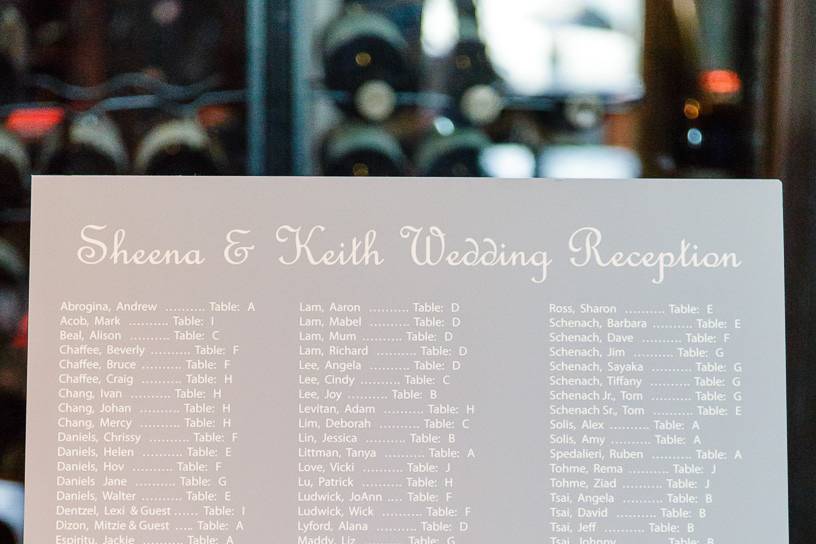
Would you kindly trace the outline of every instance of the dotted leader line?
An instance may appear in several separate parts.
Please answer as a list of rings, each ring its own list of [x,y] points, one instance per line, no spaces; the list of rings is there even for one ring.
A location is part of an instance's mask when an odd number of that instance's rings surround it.
[[[611,429],[609,430],[641,430],[639,431],[651,430],[651,428],[650,427],[642,426],[613,426],[609,428]]]
[[[386,430],[416,430],[421,429],[421,426],[417,425],[380,425],[379,428]]]
[[[131,326],[169,326],[169,322],[132,322],[128,324]]]
[[[692,456],[652,456],[652,459],[657,460],[692,460]]]

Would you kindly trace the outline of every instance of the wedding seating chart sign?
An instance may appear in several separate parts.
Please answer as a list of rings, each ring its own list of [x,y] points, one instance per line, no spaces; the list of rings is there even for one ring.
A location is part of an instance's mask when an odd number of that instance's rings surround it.
[[[40,178],[33,183],[26,509],[26,542],[62,544],[482,544],[490,542],[538,542],[550,544],[720,544],[787,541],[786,429],[781,185],[773,181],[599,181],[264,178]]]

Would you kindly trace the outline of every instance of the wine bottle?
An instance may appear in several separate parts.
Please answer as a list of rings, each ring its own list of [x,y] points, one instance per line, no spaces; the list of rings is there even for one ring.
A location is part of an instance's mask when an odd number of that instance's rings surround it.
[[[498,90],[498,78],[487,52],[485,44],[480,36],[477,15],[472,3],[465,2],[459,4],[459,39],[446,61],[446,82],[447,92],[453,97],[460,116],[469,123],[478,126],[490,124],[500,117],[504,104],[502,97]]]
[[[323,60],[325,85],[330,90],[348,93],[350,101],[340,107],[369,121],[379,122],[389,118],[397,108],[397,92],[408,89],[412,80],[408,58],[408,43],[394,22],[380,14],[356,9],[350,9],[329,24],[323,38]]]
[[[590,131],[601,126],[606,114],[606,108],[601,97],[590,95],[574,95],[566,98],[560,107],[561,114],[569,129],[580,131]]]
[[[477,129],[468,128],[458,130],[449,135],[434,134],[425,139],[419,147],[416,156],[416,167],[419,175],[427,177],[481,177],[487,175],[481,163],[481,157],[484,151],[490,147],[491,141],[483,132]]]
[[[18,207],[24,205],[30,185],[30,160],[25,145],[13,134],[4,130],[0,129],[0,208]]]
[[[0,237],[0,345],[11,339],[24,312],[24,301],[26,266],[18,251],[7,241]]]
[[[226,172],[227,160],[221,147],[198,122],[191,120],[173,120],[158,125],[148,132],[141,142],[135,158],[135,171],[140,174],[153,175],[220,175]]]
[[[235,66],[222,66],[223,56],[231,45],[227,43],[228,27],[233,25],[233,19],[242,17],[243,6],[239,3],[226,1],[159,0],[147,2],[120,1],[104,2],[109,22],[105,39],[107,61],[113,74],[144,71],[170,83],[182,85],[196,84],[216,76],[230,74],[226,79],[230,80]]]
[[[57,127],[45,140],[42,147],[39,170],[45,174],[80,175],[121,175],[128,171],[128,155],[119,130],[112,120],[104,116],[93,114],[82,114]]]
[[[380,127],[358,124],[345,124],[333,130],[325,140],[322,155],[323,175],[334,176],[353,176],[357,177],[374,176],[397,176],[404,175],[406,170],[406,158],[400,145],[395,137]]]
[[[23,76],[28,60],[28,33],[26,24],[21,14],[15,6],[0,2],[0,103],[12,102],[20,97]]]

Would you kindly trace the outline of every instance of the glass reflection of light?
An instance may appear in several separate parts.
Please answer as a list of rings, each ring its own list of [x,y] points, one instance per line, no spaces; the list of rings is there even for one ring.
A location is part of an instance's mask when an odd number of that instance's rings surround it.
[[[19,542],[23,542],[23,485],[13,482],[0,481],[0,521],[8,526],[14,532],[17,537]]]
[[[640,177],[642,168],[639,158],[633,151],[624,148],[608,146],[571,146],[566,145],[548,147],[540,154],[539,171],[539,176],[547,178],[564,179],[630,179]]]
[[[424,53],[432,57],[444,57],[453,49],[458,39],[458,21],[455,7],[452,0],[425,0],[423,8],[421,39]]]
[[[508,179],[527,179],[536,176],[536,159],[532,151],[527,147],[516,144],[496,144],[485,150],[480,157],[480,163],[487,176]]]
[[[697,128],[690,128],[687,133],[687,140],[690,145],[694,147],[698,147],[702,145],[703,141],[703,134],[701,130]]]
[[[449,118],[445,117],[439,117],[434,120],[434,126],[436,130],[440,135],[445,136],[450,136],[455,130],[455,126],[453,122]]]
[[[480,31],[487,45],[490,57],[497,71],[513,91],[525,95],[536,96],[550,92],[625,93],[640,88],[640,67],[643,0],[588,0],[565,2],[561,0],[476,0],[480,23]],[[449,51],[456,39],[457,29],[456,12],[452,0],[426,0],[423,22],[423,43],[428,54],[439,56]],[[604,24],[583,26],[585,19]]]

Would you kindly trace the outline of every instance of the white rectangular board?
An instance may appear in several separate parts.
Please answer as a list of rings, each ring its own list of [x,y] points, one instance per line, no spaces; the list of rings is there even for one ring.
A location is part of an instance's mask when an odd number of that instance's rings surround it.
[[[560,544],[729,544],[737,542],[788,542],[782,214],[781,184],[773,181],[332,180],[316,178],[38,178],[33,182],[26,508],[26,542],[62,544],[483,544],[501,542]]]

